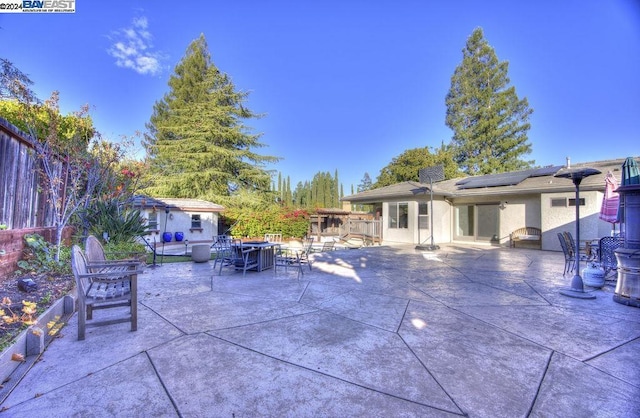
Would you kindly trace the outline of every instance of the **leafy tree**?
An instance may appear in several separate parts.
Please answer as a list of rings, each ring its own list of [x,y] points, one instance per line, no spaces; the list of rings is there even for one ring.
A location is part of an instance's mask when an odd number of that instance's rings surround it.
[[[86,107],[74,115],[66,117],[59,114],[58,93],[54,92],[51,97],[41,106],[25,105],[24,122],[31,136],[39,140],[34,142],[35,154],[39,161],[45,192],[53,210],[54,227],[56,228],[56,262],[60,259],[61,242],[63,230],[77,211],[82,208],[93,195],[98,186],[103,180],[101,175],[103,170],[99,157],[100,151],[99,144],[94,143],[93,151],[87,146],[96,135],[91,119],[88,116]]]
[[[163,98],[155,103],[153,113],[147,126],[148,131],[145,137],[145,144],[151,164],[149,180],[152,185],[145,190],[151,195],[177,197],[196,197],[217,201],[220,196],[228,196],[240,189],[268,191],[271,180],[270,173],[264,169],[264,164],[277,162],[279,158],[257,154],[254,149],[265,146],[259,140],[259,135],[253,134],[243,121],[259,117],[245,106],[249,93],[236,90],[229,76],[219,70],[212,61],[204,35],[202,35],[188,46],[186,54],[176,67],[168,83],[170,88]]]
[[[454,151],[455,160],[463,171],[470,175],[498,173],[531,167],[534,161],[525,161],[520,158],[531,152],[531,146],[528,142],[527,132],[530,128],[529,118],[533,111],[529,106],[527,99],[519,99],[514,86],[509,86],[510,80],[507,74],[508,62],[498,60],[494,50],[484,38],[482,29],[476,28],[468,39],[464,49],[462,62],[455,70],[451,80],[451,86],[446,98],[446,123],[453,131],[452,143]]]
[[[4,100],[9,99],[16,100],[22,103],[30,103],[39,102],[34,92],[29,87],[33,85],[33,81],[26,75],[17,68],[11,62],[4,58],[0,58],[0,99]]]
[[[34,140],[34,153],[39,163],[38,168],[45,197],[49,203],[54,225],[56,229],[55,261],[60,261],[62,234],[65,227],[76,220],[76,214],[82,221],[84,212],[91,202],[106,197],[126,199],[135,191],[139,175],[144,169],[140,162],[125,161],[126,144],[118,144],[103,140],[95,129],[88,113],[88,106],[84,106],[81,110],[68,115],[59,114],[59,92],[53,92],[50,98],[43,103],[30,90],[31,80],[5,60],[1,60],[0,85],[0,114],[20,129],[30,134]],[[86,222],[80,221],[80,227],[87,226]]]
[[[454,161],[452,152],[448,147],[442,146],[433,154],[428,147],[411,149],[405,151],[399,156],[392,159],[391,163],[382,169],[373,188],[377,188],[386,186],[405,181],[419,181],[419,171],[420,169],[437,165],[444,165],[445,180],[457,177],[459,173],[457,165]]]

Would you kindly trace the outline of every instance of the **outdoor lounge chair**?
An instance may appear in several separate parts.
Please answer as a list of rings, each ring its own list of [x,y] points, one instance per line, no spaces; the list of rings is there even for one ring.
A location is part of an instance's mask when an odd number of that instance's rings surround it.
[[[93,272],[89,270],[86,258],[79,246],[73,245],[71,258],[72,270],[76,280],[78,303],[78,340],[85,340],[85,327],[107,325],[125,322],[131,322],[131,331],[137,331],[137,275],[143,271],[138,269],[139,263],[131,263],[125,268],[125,264],[116,265],[109,263],[91,263]],[[130,308],[127,314],[98,321],[93,319],[93,310],[105,309],[126,306]]]
[[[335,242],[336,241],[325,241],[322,246],[322,247],[313,249],[313,252],[321,252],[332,251],[334,250]]]

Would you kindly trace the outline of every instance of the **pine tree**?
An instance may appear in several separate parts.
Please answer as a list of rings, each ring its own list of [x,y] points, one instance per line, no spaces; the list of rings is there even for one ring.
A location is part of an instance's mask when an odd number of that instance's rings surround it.
[[[369,190],[372,188],[372,181],[370,176],[368,172],[365,172],[363,177],[360,183],[357,188],[358,193]],[[353,192],[353,186],[352,188],[352,194]]]
[[[456,162],[464,172],[470,175],[498,173],[530,167],[533,162],[520,159],[531,152],[531,146],[528,142],[527,132],[530,128],[529,118],[533,111],[529,107],[527,99],[518,99],[514,86],[509,86],[510,80],[507,74],[508,62],[499,62],[494,50],[484,38],[482,29],[476,28],[468,39],[464,49],[462,63],[457,67],[451,80],[451,86],[446,98],[447,113],[446,123],[453,131],[452,143]]]
[[[255,154],[254,149],[264,146],[259,140],[259,135],[252,134],[242,121],[259,117],[244,106],[249,93],[237,91],[229,76],[221,72],[212,61],[205,39],[202,35],[188,46],[186,54],[176,67],[169,81],[170,90],[155,104],[145,137],[145,143],[151,164],[150,182],[152,186],[145,191],[151,195],[170,197],[198,197],[212,200],[220,196],[228,196],[237,190],[267,191],[271,181],[269,173],[263,168],[265,163],[275,162],[279,158]]]

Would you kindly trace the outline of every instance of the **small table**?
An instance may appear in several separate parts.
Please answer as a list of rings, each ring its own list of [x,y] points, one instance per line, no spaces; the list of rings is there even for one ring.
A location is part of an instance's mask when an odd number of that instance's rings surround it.
[[[584,249],[584,253],[588,260],[598,260],[599,258],[598,249],[599,251],[599,240],[595,239],[593,240],[587,240],[581,241],[581,244],[580,249]]]

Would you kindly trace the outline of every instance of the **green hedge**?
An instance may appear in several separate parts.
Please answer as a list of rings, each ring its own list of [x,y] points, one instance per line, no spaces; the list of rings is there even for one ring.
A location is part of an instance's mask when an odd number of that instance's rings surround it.
[[[248,209],[229,209],[224,215],[225,220],[229,225],[233,225],[230,232],[235,237],[261,237],[268,233],[281,233],[285,239],[294,238],[301,238],[306,235],[309,227],[309,214],[305,210],[282,208],[279,206],[273,206],[263,210]]]

